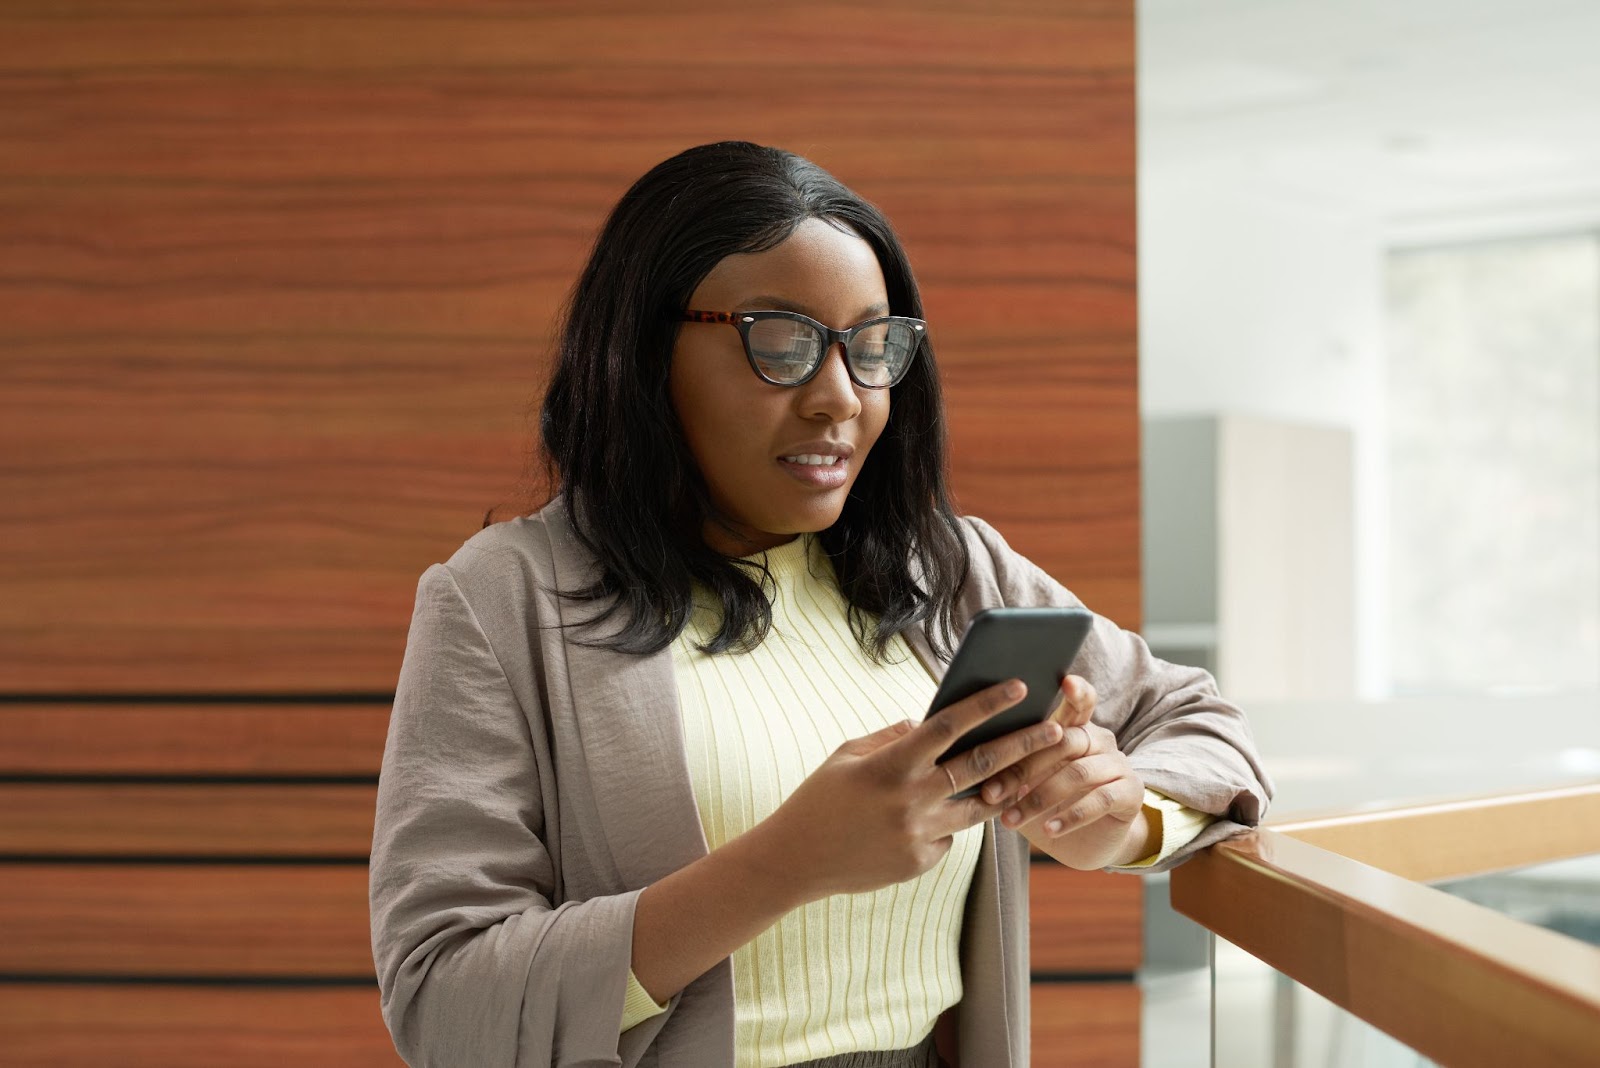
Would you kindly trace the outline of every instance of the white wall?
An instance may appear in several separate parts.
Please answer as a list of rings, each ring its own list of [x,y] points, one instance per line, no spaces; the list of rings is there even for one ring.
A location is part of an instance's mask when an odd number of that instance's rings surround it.
[[[1355,696],[1354,645],[1352,432],[1345,428],[1232,415],[1219,419],[1217,467],[1217,680],[1234,700],[1349,699]]]
[[[1381,250],[1375,225],[1355,211],[1292,198],[1240,175],[1168,170],[1158,176],[1144,175],[1140,185],[1141,408],[1148,415],[1236,412],[1357,428],[1381,383]]]
[[[1140,251],[1141,413],[1146,417],[1236,413],[1349,430],[1351,434],[1354,496],[1348,539],[1355,577],[1356,651],[1351,689],[1362,697],[1384,697],[1383,589],[1386,530],[1384,459],[1383,249],[1377,221],[1353,205],[1299,195],[1255,179],[1245,159],[1229,166],[1151,168],[1140,175]]]

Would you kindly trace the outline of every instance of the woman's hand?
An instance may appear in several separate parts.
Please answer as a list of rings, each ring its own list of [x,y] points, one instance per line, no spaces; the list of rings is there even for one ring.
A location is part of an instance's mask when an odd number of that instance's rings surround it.
[[[1080,677],[1069,675],[1062,682],[1062,703],[1051,718],[1066,727],[1061,741],[1012,765],[985,787],[991,800],[1010,805],[1002,816],[1002,824],[1018,831],[1034,845],[1069,866],[1085,871],[1129,863],[1153,853],[1160,843],[1151,842],[1152,829],[1143,811],[1144,785],[1118,747],[1114,733],[1091,722],[1097,699],[1093,686]]]
[[[932,868],[951,849],[954,834],[994,817],[1003,809],[1003,798],[991,803],[980,795],[953,800],[952,794],[981,783],[1031,755],[1050,749],[1064,736],[1061,724],[1049,721],[1004,735],[940,764],[934,762],[969,729],[1019,702],[1026,691],[1019,679],[984,689],[913,725],[907,720],[842,744],[770,816],[750,832],[763,834],[810,900],[840,893],[866,892],[913,878]]]

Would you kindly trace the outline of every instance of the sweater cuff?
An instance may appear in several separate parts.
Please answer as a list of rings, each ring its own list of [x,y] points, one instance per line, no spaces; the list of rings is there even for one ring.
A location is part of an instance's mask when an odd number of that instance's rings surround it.
[[[626,1031],[644,1020],[667,1011],[667,1005],[657,1004],[638,981],[630,966],[628,974],[620,1031]]]
[[[1146,868],[1158,863],[1189,842],[1218,817],[1194,810],[1163,794],[1147,787],[1144,791],[1144,811],[1147,818],[1158,831],[1160,842],[1158,850],[1146,858],[1121,866],[1118,870]]]

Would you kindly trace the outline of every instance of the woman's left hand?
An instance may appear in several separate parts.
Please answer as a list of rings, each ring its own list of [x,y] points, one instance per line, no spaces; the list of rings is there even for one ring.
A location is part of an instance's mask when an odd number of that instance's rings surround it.
[[[1062,682],[1062,703],[1052,715],[1065,728],[1061,740],[1017,762],[984,785],[986,801],[996,782],[1004,784],[1003,796],[1013,799],[1013,807],[1002,814],[1002,824],[1019,832],[1033,844],[1068,866],[1087,871],[1136,861],[1154,851],[1149,823],[1143,812],[1144,785],[1118,747],[1114,733],[1090,722],[1098,698],[1091,684],[1081,677],[1069,675]]]

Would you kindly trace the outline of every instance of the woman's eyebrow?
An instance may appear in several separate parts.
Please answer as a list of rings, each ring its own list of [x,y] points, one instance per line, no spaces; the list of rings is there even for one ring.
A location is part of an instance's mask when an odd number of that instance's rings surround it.
[[[813,318],[818,318],[811,310],[778,296],[762,294],[754,296],[739,303],[740,310],[774,310],[794,312]],[[889,308],[886,302],[876,302],[864,309],[858,321],[888,314]]]
[[[739,303],[739,307],[745,310],[775,310],[795,312],[801,314],[811,314],[806,309],[799,305],[779,297],[765,294],[754,296]]]

